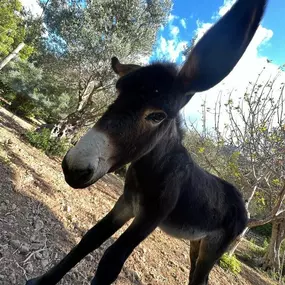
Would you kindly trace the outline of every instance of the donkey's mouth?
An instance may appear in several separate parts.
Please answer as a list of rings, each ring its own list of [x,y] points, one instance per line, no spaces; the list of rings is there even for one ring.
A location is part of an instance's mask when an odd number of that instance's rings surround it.
[[[101,160],[99,160],[95,167],[90,165],[86,169],[74,168],[76,169],[69,168],[65,158],[64,158],[62,162],[62,167],[65,179],[65,180],[69,186],[75,189],[82,189],[87,187],[95,183],[107,173],[108,173],[110,167],[108,165],[105,161]]]

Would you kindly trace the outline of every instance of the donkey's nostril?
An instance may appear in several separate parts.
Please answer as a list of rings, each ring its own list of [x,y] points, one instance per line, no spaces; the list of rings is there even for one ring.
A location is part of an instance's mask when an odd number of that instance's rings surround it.
[[[94,171],[93,168],[87,168],[89,169],[82,170],[78,170],[78,174],[76,175],[78,180],[82,181],[86,181],[90,180],[90,179],[93,175]]]

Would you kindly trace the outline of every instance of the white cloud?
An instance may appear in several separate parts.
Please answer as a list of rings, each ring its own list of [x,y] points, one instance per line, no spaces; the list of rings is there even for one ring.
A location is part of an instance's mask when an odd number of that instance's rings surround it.
[[[199,20],[196,21],[197,28],[195,32],[195,33],[197,36],[195,43],[197,43],[202,37],[209,29],[213,24],[214,23],[204,23]]]
[[[183,110],[185,116],[190,118],[190,120],[198,120],[201,129],[201,103],[202,105],[205,99],[207,107],[212,108],[214,106],[219,94],[222,93],[222,108],[220,116],[222,126],[228,119],[223,105],[228,99],[228,95],[232,90],[236,90],[232,96],[233,100],[238,100],[238,98],[243,96],[249,81],[254,82],[265,65],[266,69],[262,72],[261,81],[265,82],[269,77],[270,75],[274,76],[278,70],[278,66],[271,63],[267,63],[267,58],[260,56],[259,49],[263,46],[269,44],[270,40],[273,36],[273,31],[260,25],[250,44],[241,59],[231,73],[221,82],[210,90],[196,94]],[[203,35],[214,23],[203,23],[199,21],[197,23],[197,29],[198,39],[200,39]],[[222,16],[229,10],[234,1],[230,0],[226,0],[215,15]],[[213,118],[209,113],[208,118],[208,126],[209,128],[213,127]],[[278,83],[285,80],[285,73],[283,72],[276,83]]]
[[[178,42],[174,40],[168,40],[167,43],[167,50],[168,56],[171,62],[176,62],[181,52],[184,50],[187,43],[187,42],[184,41]]]
[[[38,1],[36,0],[20,0],[25,9],[29,10],[34,16],[40,16],[42,12],[42,9],[38,3]]]
[[[183,28],[186,29],[187,27],[186,21],[183,17],[181,20],[180,18],[180,23]]]
[[[230,9],[236,1],[237,0],[224,0],[224,4],[223,5],[219,7],[218,12],[213,15],[212,18],[214,20],[216,20],[226,14]]]
[[[158,47],[155,52],[156,53],[156,57],[162,60],[168,60],[172,62],[176,62],[181,53],[185,48],[188,42],[184,41],[178,41],[177,38],[167,39],[161,36],[158,43]]]
[[[154,52],[157,59],[163,60],[167,60],[173,62],[177,62],[181,55],[182,58],[181,52],[184,51],[188,42],[186,41],[181,41],[179,37],[180,31],[179,27],[176,25],[174,25],[174,22],[181,22],[180,18],[176,15],[170,14],[168,18],[168,21],[166,25],[160,30],[165,32],[166,28],[169,31],[168,38],[166,38],[162,36],[158,39],[157,46],[156,50]],[[186,23],[184,19],[185,24],[186,26]]]
[[[161,42],[160,47],[163,54],[165,54],[167,51],[167,40],[163,37],[161,37]]]
[[[176,15],[170,14],[168,17],[168,23],[172,23],[175,19],[179,19],[180,18]]]
[[[180,31],[178,27],[176,26],[172,26],[170,32],[173,37],[173,38],[177,37]]]

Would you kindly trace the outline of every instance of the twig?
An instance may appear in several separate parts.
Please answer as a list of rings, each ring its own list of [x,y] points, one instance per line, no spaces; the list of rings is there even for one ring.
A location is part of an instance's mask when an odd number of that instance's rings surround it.
[[[26,270],[21,266],[19,264],[16,260],[15,262],[16,264],[19,268],[23,270],[23,274],[24,274],[26,280],[28,280],[27,273],[26,275]]]
[[[34,251],[28,255],[28,256],[23,262],[24,265],[31,257],[37,253],[44,251],[46,249],[46,245],[45,247],[38,250]]]

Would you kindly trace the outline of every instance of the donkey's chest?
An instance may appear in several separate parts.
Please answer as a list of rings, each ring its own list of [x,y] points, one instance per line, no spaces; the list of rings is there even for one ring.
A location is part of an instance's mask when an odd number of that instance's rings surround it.
[[[191,240],[199,240],[203,238],[207,235],[207,232],[197,228],[186,221],[176,222],[172,222],[167,219],[163,222],[163,223],[159,225],[160,229],[166,233],[167,234],[176,238],[179,238]]]
[[[192,240],[199,240],[205,237],[209,233],[206,231],[198,228],[192,220],[191,216],[186,210],[185,214],[177,219],[176,216],[174,220],[172,213],[160,224],[159,223],[159,228],[167,234],[176,238],[180,238]],[[153,200],[148,202],[153,204],[152,207],[145,207],[146,198],[143,192],[136,190],[138,191],[133,191],[129,197],[129,202],[132,208],[133,213],[136,217],[141,214],[145,211],[149,211],[149,209],[155,209],[155,204],[160,202]],[[153,215],[157,214],[154,210]],[[158,209],[158,204],[157,207]]]

